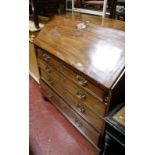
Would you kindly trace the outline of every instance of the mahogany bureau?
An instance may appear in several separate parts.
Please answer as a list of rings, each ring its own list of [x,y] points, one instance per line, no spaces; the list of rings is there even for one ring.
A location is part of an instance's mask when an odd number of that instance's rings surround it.
[[[54,16],[50,22],[45,25],[34,41],[40,75],[40,83],[42,90],[43,96],[54,104],[57,108],[71,123],[92,145],[94,149],[94,154],[99,154],[100,151],[101,139],[104,132],[105,124],[103,118],[108,111],[108,110],[113,98],[119,97],[117,93],[114,92],[116,87],[120,85],[124,72],[124,33],[123,31],[113,29],[99,26],[91,23],[86,22],[86,29],[78,30],[76,26],[80,21],[67,18],[63,16]]]

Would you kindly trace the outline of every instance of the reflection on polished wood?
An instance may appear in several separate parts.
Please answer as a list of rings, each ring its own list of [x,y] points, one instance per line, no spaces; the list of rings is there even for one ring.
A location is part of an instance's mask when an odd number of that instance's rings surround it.
[[[65,14],[64,17],[77,20],[82,21],[87,21],[91,23],[99,25],[99,26],[113,28],[119,30],[125,31],[125,22],[123,21],[106,18],[101,17],[103,16],[98,16],[94,15],[84,14],[76,12],[67,12],[66,16]]]
[[[54,16],[52,20],[45,26],[39,34],[35,41],[35,44],[41,47],[52,54],[68,64],[72,66],[92,79],[93,79],[105,87],[112,88],[113,84],[117,79],[120,73],[124,68],[125,53],[124,52],[124,38],[125,36],[123,31],[121,31],[109,28],[103,26],[103,27],[93,24],[89,22],[84,23],[87,25],[86,29],[81,30],[77,30],[76,25],[80,22],[68,19],[70,18],[65,18],[61,16]]]

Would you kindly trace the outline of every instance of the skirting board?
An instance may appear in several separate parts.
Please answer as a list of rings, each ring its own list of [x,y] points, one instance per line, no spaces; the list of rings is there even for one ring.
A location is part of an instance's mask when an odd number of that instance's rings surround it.
[[[29,73],[35,81],[39,84],[39,80],[30,70]]]

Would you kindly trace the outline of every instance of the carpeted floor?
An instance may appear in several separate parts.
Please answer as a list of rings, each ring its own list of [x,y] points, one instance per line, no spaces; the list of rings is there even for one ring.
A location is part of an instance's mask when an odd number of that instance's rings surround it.
[[[30,102],[29,100],[30,105],[29,109],[30,115],[29,125],[30,131],[29,129],[30,141],[30,154],[37,155],[93,155],[93,149],[92,147],[86,140],[61,114],[53,105],[43,99],[40,90],[39,86],[30,76],[29,85],[29,94]]]

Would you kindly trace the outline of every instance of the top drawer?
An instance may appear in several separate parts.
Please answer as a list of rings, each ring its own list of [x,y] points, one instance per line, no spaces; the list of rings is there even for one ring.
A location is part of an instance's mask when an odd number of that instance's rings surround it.
[[[93,95],[101,100],[102,100],[105,95],[105,94],[104,90],[101,89],[93,84],[84,77],[82,75],[78,74],[74,71],[72,70],[62,62],[62,61],[55,58],[48,53],[43,50],[39,48],[37,48],[38,57],[43,60],[50,65],[52,65],[57,70],[66,76],[70,79],[72,80],[80,86],[84,88],[87,91]]]

